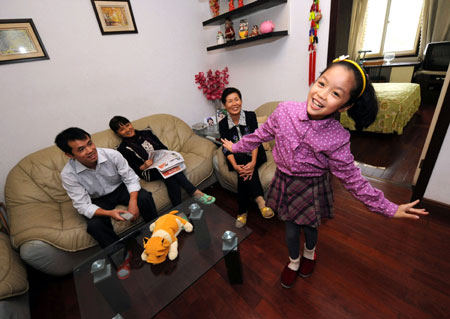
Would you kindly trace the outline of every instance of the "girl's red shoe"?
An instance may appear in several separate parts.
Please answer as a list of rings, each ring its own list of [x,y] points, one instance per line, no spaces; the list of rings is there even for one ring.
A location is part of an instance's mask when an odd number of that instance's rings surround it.
[[[300,264],[298,272],[298,275],[305,278],[310,276],[313,272],[315,267],[316,259],[312,260],[302,256],[300,260]],[[315,258],[315,253],[314,256]]]
[[[297,276],[297,272],[293,270],[292,270],[288,267],[289,263],[288,261],[288,264],[285,266],[281,275],[281,285],[285,288],[289,288],[293,285],[295,281]]]

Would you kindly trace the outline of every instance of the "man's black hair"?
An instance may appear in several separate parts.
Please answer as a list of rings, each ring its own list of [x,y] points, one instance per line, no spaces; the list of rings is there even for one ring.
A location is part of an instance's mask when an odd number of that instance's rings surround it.
[[[75,127],[71,127],[66,129],[57,135],[55,139],[55,143],[64,153],[68,153],[73,155],[72,150],[72,149],[68,144],[68,142],[76,140],[85,140],[91,137],[91,135],[82,129]]]

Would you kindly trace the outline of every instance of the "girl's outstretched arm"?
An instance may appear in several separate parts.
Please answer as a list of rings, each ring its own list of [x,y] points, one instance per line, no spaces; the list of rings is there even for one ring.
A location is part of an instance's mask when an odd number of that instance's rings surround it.
[[[396,218],[402,218],[417,219],[421,218],[417,215],[428,215],[429,213],[424,209],[412,208],[419,203],[419,200],[416,200],[416,201],[405,204],[399,205],[399,206],[396,212],[393,217]]]
[[[223,143],[223,147],[225,147],[228,151],[232,152],[232,146],[234,143],[226,139],[221,139],[222,143]]]

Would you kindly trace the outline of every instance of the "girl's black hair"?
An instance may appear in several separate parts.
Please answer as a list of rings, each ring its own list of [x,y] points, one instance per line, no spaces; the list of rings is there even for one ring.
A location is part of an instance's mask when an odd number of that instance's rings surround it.
[[[221,102],[225,105],[227,96],[233,93],[237,93],[240,99],[242,100],[242,96],[240,91],[237,89],[233,87],[227,87],[229,88],[225,88],[222,94],[221,98]]]
[[[356,84],[355,88],[350,93],[350,99],[345,105],[353,105],[349,110],[348,108],[347,113],[354,121],[356,130],[361,130],[368,127],[375,121],[378,111],[378,103],[374,88],[367,75],[364,69],[363,70],[366,80],[366,86],[364,91],[361,96],[359,96],[363,87],[363,80],[362,75],[358,68],[351,63],[344,61],[339,61],[329,65],[323,73],[324,73],[329,69],[337,65],[340,65],[345,67],[353,72]]]
[[[131,122],[126,118],[121,116],[115,116],[110,120],[109,125],[110,129],[113,130],[114,133],[117,133],[118,129],[122,126],[127,124]]]

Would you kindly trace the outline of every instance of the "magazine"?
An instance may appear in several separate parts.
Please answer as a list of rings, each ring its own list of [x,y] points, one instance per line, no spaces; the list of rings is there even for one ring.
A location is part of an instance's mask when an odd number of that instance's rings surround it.
[[[156,150],[150,153],[149,158],[153,160],[153,163],[148,169],[156,168],[165,179],[174,175],[182,171],[186,168],[183,157],[180,153],[174,151],[164,150]]]

